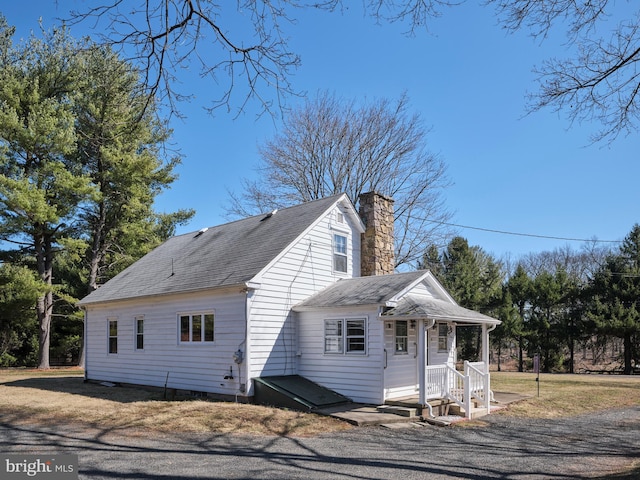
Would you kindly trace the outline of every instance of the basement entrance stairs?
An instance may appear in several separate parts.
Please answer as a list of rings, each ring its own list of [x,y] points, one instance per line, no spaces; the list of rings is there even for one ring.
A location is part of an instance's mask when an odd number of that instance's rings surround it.
[[[297,375],[254,378],[254,402],[261,404],[275,406],[316,413],[333,417],[358,426],[404,423],[418,420],[416,409],[390,406],[383,406],[379,407],[353,403],[351,399]]]
[[[305,411],[315,411],[352,403],[349,398],[298,375],[286,375],[254,378],[254,399],[258,404],[271,405]]]

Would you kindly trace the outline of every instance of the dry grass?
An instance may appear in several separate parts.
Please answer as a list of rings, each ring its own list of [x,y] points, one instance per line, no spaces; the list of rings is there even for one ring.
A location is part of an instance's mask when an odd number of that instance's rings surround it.
[[[536,375],[531,373],[495,372],[491,375],[492,390],[526,395],[531,398],[513,404],[497,413],[518,417],[543,418],[554,418],[589,413],[615,407],[640,406],[640,376],[604,375],[540,374],[539,395]]]
[[[83,382],[81,370],[54,370],[47,371],[0,370],[0,413],[6,421],[21,422],[35,422],[52,425],[67,423],[81,423],[88,426],[108,430],[140,429],[164,432],[196,432],[268,435],[305,436],[344,430],[352,427],[347,424],[335,419],[311,414],[253,405],[195,400],[177,401],[163,401],[162,393],[137,388],[119,387],[109,387]]]
[[[0,413],[5,421],[20,422],[35,422],[52,425],[74,423],[107,430],[137,430],[167,432],[186,432],[231,433],[257,435],[309,436],[349,429],[350,425],[332,418],[286,410],[253,405],[195,400],[179,401],[163,401],[161,392],[127,387],[109,387],[83,382],[81,370],[65,369],[44,371],[16,369],[12,370],[0,370]],[[541,374],[539,398],[534,373],[493,372],[492,377],[492,390],[500,392],[518,393],[530,397],[495,413],[514,417],[551,418],[582,414],[609,408],[640,405],[640,377],[631,377],[599,375],[575,375]],[[463,422],[464,426],[476,425]]]

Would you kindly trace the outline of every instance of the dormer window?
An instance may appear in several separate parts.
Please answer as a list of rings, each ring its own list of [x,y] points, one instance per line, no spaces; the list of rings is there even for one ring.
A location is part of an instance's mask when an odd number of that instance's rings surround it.
[[[347,237],[343,235],[334,234],[333,241],[333,265],[334,271],[338,272],[347,273]]]

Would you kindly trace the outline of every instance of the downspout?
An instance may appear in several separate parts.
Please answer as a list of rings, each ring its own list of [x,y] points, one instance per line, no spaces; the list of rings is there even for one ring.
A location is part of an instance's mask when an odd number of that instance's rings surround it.
[[[494,401],[493,391],[491,389],[491,384],[489,370],[490,370],[489,365],[489,333],[494,330],[498,326],[494,324],[489,329],[486,324],[482,324],[483,336],[483,362],[485,366],[486,384],[485,386],[486,392],[485,396],[487,408],[487,414],[490,414],[490,405],[491,401]]]
[[[242,357],[242,361],[245,366],[238,365],[238,371],[244,371],[244,375],[241,375],[239,387],[239,392],[247,396],[251,389],[250,376],[250,343],[249,339],[250,333],[250,327],[249,323],[251,306],[250,308],[251,296],[253,295],[254,289],[248,286],[243,291],[245,294],[244,323],[245,331],[244,340],[238,345],[238,352],[242,352],[242,345],[244,345],[244,351]],[[244,378],[245,384],[242,383],[242,378]]]

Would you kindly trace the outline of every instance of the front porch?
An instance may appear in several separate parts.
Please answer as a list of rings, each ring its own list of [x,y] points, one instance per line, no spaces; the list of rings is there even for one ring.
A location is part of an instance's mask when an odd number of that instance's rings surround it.
[[[424,388],[414,395],[386,399],[385,405],[418,409],[421,416],[433,418],[453,414],[469,418],[486,415],[491,412],[491,403],[496,401],[491,390],[488,365],[483,362],[472,362],[464,361],[464,371],[460,372],[448,365],[424,366]]]
[[[497,326],[498,321],[474,312],[468,313],[466,318],[430,318],[422,314],[416,315],[415,310],[407,322],[403,313],[390,311],[385,314],[387,324],[385,340],[385,356],[385,386],[384,403],[388,405],[406,402],[418,407],[422,416],[430,418],[435,418],[434,407],[440,412],[453,410],[467,418],[490,414],[492,397],[489,369],[489,333]],[[481,361],[464,361],[462,372],[456,369],[456,327],[478,325],[481,329]],[[409,325],[407,339],[414,344],[413,357],[409,349],[404,350],[396,347],[391,356],[386,354],[395,345],[402,344],[400,336],[392,333],[405,331],[405,324]],[[414,382],[408,380],[413,376]]]

